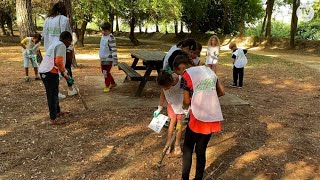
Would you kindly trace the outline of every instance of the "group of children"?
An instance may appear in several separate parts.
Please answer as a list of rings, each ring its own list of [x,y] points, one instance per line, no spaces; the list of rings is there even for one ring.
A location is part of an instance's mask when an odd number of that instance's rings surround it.
[[[195,151],[197,158],[195,179],[202,179],[205,167],[207,145],[213,133],[221,131],[221,121],[223,121],[223,117],[218,97],[224,96],[224,89],[216,74],[220,48],[220,42],[218,37],[213,35],[208,41],[206,60],[206,66],[200,66],[200,53],[202,49],[202,45],[193,39],[188,38],[172,47],[164,58],[163,69],[158,75],[157,82],[161,87],[161,91],[160,100],[158,108],[154,113],[154,117],[158,116],[162,110],[166,100],[167,104],[167,111],[170,121],[168,131],[167,146],[176,126],[181,126],[183,117],[189,115],[189,120],[186,130],[184,141],[183,148],[180,147],[180,141],[182,133],[181,128],[177,133],[175,143],[173,147],[169,147],[168,154],[172,151],[177,155],[182,155],[182,179],[189,179],[193,151]],[[65,115],[60,109],[58,97],[59,91],[59,75],[61,74],[66,80],[69,87],[73,87],[74,81],[71,72],[71,62],[66,62],[68,58],[67,48],[72,44],[72,34],[68,31],[63,31],[56,40],[46,45],[46,54],[39,67],[34,57],[39,47],[41,39],[41,35],[37,34],[32,37],[28,37],[22,40],[24,66],[26,73],[25,81],[29,81],[28,70],[30,58],[34,68],[36,79],[39,79],[38,69],[46,90],[51,124],[62,124],[66,122],[57,118]],[[101,64],[101,70],[105,80],[105,87],[102,92],[109,92],[111,88],[117,86],[110,72],[113,66],[118,64],[116,44],[116,40],[111,31],[111,23],[105,23],[101,25],[102,33],[99,53]],[[247,50],[239,49],[233,41],[229,46],[232,51],[233,65],[233,82],[232,87],[242,88],[244,68],[247,62],[246,56]]]
[[[172,148],[175,155],[179,155],[183,152],[182,169],[182,179],[189,179],[189,177],[192,161],[192,154],[194,150],[197,156],[196,169],[196,174],[195,179],[202,179],[205,167],[206,159],[205,152],[212,133],[221,131],[221,122],[223,119],[222,113],[218,97],[224,95],[224,89],[216,74],[220,48],[220,42],[217,36],[213,34],[208,41],[208,45],[205,66],[200,66],[200,61],[199,59],[202,48],[201,44],[193,39],[187,39],[173,46],[164,58],[163,69],[158,75],[157,82],[161,88],[160,100],[158,108],[154,113],[154,117],[157,117],[163,109],[164,102],[167,101],[167,113],[170,118],[166,146],[169,146],[169,142],[176,127],[181,127],[183,117],[189,115],[189,121],[187,125],[183,147],[181,152],[180,141],[182,133],[181,128],[177,132],[174,146],[168,148],[167,154],[171,152]],[[233,68],[233,75],[234,81],[231,87],[237,87],[237,79],[239,79],[239,89],[243,86],[243,71],[247,61],[245,55],[247,51],[237,48],[235,42],[231,42],[229,48],[233,51],[232,55],[234,67]]]

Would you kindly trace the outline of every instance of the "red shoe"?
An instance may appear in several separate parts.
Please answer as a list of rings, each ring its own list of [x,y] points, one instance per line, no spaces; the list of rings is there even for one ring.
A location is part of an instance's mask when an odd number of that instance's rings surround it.
[[[60,119],[58,120],[50,120],[49,123],[51,125],[61,125],[66,123],[66,121]]]
[[[70,114],[70,112],[61,112],[57,114],[57,117],[60,117]]]

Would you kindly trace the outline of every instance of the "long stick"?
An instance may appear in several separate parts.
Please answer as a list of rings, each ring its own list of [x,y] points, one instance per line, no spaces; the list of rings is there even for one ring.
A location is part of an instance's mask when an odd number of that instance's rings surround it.
[[[79,90],[75,84],[73,84],[75,89],[76,89],[77,93],[78,94],[81,101],[85,108],[85,109],[89,109],[86,103],[82,97],[79,91]]]

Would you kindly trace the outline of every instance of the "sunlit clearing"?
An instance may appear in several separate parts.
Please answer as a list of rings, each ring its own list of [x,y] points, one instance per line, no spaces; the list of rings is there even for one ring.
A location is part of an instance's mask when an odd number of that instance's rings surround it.
[[[208,166],[214,162],[219,156],[227,151],[236,145],[236,133],[226,133],[228,134],[224,134],[220,139],[219,137],[219,141],[214,141],[214,142],[209,144],[206,152],[207,162],[207,166]]]
[[[261,82],[261,83],[267,85],[273,84],[276,82],[273,80],[267,79],[262,81]]]
[[[273,122],[269,122],[271,123],[267,123],[267,127],[268,131],[278,130],[279,129],[284,127],[279,123]]]
[[[100,161],[104,158],[108,156],[112,151],[114,148],[114,146],[111,146],[107,145],[107,146],[103,148],[98,152],[92,155],[89,159],[96,162],[96,161]]]
[[[316,169],[317,168],[312,165],[305,163],[307,162],[302,161],[299,161],[295,162],[291,162],[286,164],[285,167],[285,173],[284,178],[287,179],[310,179],[315,178],[314,175],[318,173],[315,173]]]
[[[3,136],[11,132],[12,131],[4,130],[0,130],[0,136]]]

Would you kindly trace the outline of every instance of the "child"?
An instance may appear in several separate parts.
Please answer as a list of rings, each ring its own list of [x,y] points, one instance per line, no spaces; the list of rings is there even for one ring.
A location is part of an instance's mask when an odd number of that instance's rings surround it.
[[[109,92],[111,88],[116,87],[117,85],[114,80],[110,72],[113,65],[117,65],[118,62],[117,57],[116,41],[115,37],[111,34],[111,24],[109,23],[103,23],[101,26],[102,31],[102,35],[100,43],[100,49],[99,54],[101,62],[101,66],[102,72],[105,78],[105,87],[102,92]]]
[[[50,45],[46,52],[46,55],[40,65],[39,70],[40,74],[46,90],[48,105],[50,113],[50,124],[55,125],[63,124],[66,122],[56,118],[63,116],[66,112],[61,112],[59,104],[58,94],[59,92],[59,72],[61,72],[69,84],[74,84],[74,80],[68,75],[68,71],[65,69],[66,51],[66,47],[69,47],[72,41],[72,37],[71,32],[65,31],[61,33],[59,41],[56,41]]]
[[[172,71],[173,69],[172,65],[174,60],[176,56],[186,54],[188,55],[191,59],[197,48],[197,42],[193,39],[189,38],[187,39],[186,39],[181,43],[180,50],[178,50],[174,51],[168,59],[168,62],[167,67],[164,67],[164,70],[167,70],[169,67]]]
[[[21,45],[23,49],[23,57],[25,72],[25,80],[26,82],[30,80],[29,75],[29,62],[30,60],[34,69],[35,76],[35,80],[40,80],[40,78],[38,74],[38,67],[36,55],[38,51],[39,47],[41,43],[41,35],[36,33],[32,37],[28,37],[24,38],[21,42]]]
[[[73,40],[72,43],[67,49],[66,52],[66,58],[65,67],[71,77],[73,77],[72,72],[72,61],[74,57],[74,47],[75,43]],[[74,85],[67,82],[68,88],[68,96],[73,96],[77,94],[78,94],[78,90],[73,86]],[[74,35],[72,35],[72,38],[74,38]]]
[[[154,113],[154,117],[157,117],[160,113],[163,108],[163,105],[164,101],[167,101],[167,112],[170,118],[170,124],[168,130],[168,135],[167,139],[166,146],[168,146],[174,130],[177,124],[177,126],[182,123],[181,122],[184,114],[184,112],[182,108],[183,96],[183,91],[180,87],[180,83],[181,77],[176,74],[170,74],[164,70],[159,73],[159,74],[157,78],[157,82],[161,87],[163,90],[161,91],[160,100],[158,108]],[[174,151],[174,155],[181,155],[181,151],[180,142],[182,132],[180,128],[176,136]],[[170,146],[167,152],[168,154],[172,150]]]
[[[202,50],[202,46],[201,43],[197,42],[196,43],[196,49],[192,55],[191,54],[191,58],[192,58],[195,65],[195,66],[199,66],[200,64],[200,54]]]
[[[169,65],[168,64],[168,60],[170,56],[171,56],[173,52],[177,50],[181,50],[181,48],[180,48],[183,41],[182,41],[177,44],[171,47],[167,54],[165,56],[163,62],[163,67],[164,71]]]
[[[220,48],[220,43],[219,38],[215,35],[214,35],[210,37],[208,41],[207,55],[206,60],[206,65],[216,73],[217,71],[217,67],[219,54]]]
[[[202,179],[206,162],[206,149],[212,133],[221,131],[221,122],[223,118],[218,97],[224,95],[224,91],[215,73],[209,68],[205,66],[201,66],[193,67],[193,63],[192,60],[185,56],[181,55],[176,57],[173,64],[175,73],[182,75],[181,82],[181,88],[184,89],[184,93],[183,108],[187,110],[190,104],[191,106],[189,113],[190,115],[190,120],[186,130],[183,148],[182,177],[183,180],[189,180],[189,176],[191,167],[193,150],[195,150],[197,158],[195,179]]]
[[[233,61],[233,85],[232,83],[231,87],[237,87],[238,84],[237,83],[239,77],[239,84],[238,88],[242,88],[243,86],[244,68],[247,63],[247,59],[246,57],[247,51],[248,50],[244,49],[237,48],[237,46],[235,42],[231,42],[229,45],[229,48],[233,51],[232,55]]]

